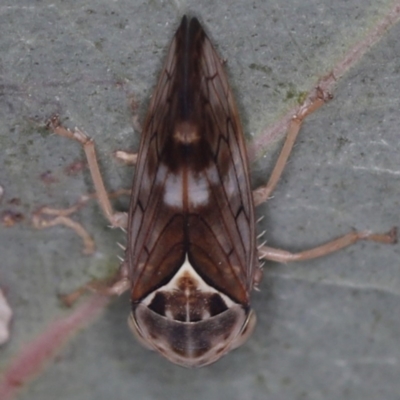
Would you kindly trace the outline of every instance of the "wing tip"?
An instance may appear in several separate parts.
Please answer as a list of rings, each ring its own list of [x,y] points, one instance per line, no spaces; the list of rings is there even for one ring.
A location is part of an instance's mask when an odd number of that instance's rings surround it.
[[[184,14],[181,20],[179,30],[182,29],[189,29],[195,31],[200,30],[198,29],[203,30],[201,23],[200,23],[198,18],[193,16],[193,17],[189,15],[185,14]]]

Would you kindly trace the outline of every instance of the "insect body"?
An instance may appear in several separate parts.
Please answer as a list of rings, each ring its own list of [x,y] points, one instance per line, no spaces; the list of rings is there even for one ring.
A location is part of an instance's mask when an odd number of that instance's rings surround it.
[[[129,215],[114,212],[102,180],[94,149],[94,142],[79,130],[71,131],[61,126],[57,117],[50,119],[49,126],[55,133],[74,139],[83,145],[101,208],[112,226],[128,228],[128,240],[124,260],[117,280],[102,291],[111,294],[119,294],[130,289],[132,309],[128,324],[143,345],[160,353],[172,362],[188,367],[198,367],[212,363],[231,350],[241,345],[251,334],[255,326],[256,318],[250,306],[250,293],[262,278],[258,258],[284,262],[312,259],[333,252],[362,240],[389,243],[396,243],[396,228],[384,234],[354,231],[317,247],[297,253],[256,245],[254,207],[268,199],[279,180],[304,118],[322,105],[328,96],[319,86],[310,94],[294,116],[289,126],[286,140],[267,184],[252,193],[250,188],[248,163],[244,139],[235,103],[221,61],[198,21],[184,17],[171,43],[144,125],[132,189]],[[90,198],[86,197],[68,210],[56,210],[44,206],[32,216],[34,225],[40,228],[63,224],[74,229],[84,240],[86,253],[93,252],[94,243],[81,225],[68,217]],[[83,291],[79,289],[67,297],[71,300],[80,295]],[[97,282],[84,288],[100,288]],[[56,217],[47,221],[45,215]]]
[[[199,366],[211,363],[233,348],[239,346],[252,331],[255,323],[255,315],[251,309],[249,296],[258,269],[253,203],[249,180],[249,171],[244,139],[236,107],[221,61],[197,20],[184,17],[173,39],[147,115],[142,136],[132,193],[128,224],[128,244],[126,252],[126,261],[132,286],[131,290],[132,312],[130,320],[132,329],[147,346],[159,351],[172,361],[187,366]]]

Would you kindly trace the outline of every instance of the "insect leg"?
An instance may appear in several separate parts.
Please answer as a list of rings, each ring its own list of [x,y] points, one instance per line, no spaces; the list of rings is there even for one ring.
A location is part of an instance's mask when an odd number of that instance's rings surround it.
[[[137,153],[133,153],[119,150],[114,152],[114,156],[118,159],[123,162],[127,165],[136,165],[137,159]]]
[[[258,248],[259,258],[284,263],[292,261],[302,261],[320,257],[337,251],[353,244],[361,240],[365,240],[388,244],[395,244],[397,241],[397,229],[393,227],[390,231],[380,234],[373,233],[366,231],[354,231],[321,245],[311,249],[296,253],[292,253],[287,251],[266,246],[261,246]]]
[[[331,95],[329,93],[325,93],[318,87],[308,97],[293,117],[288,129],[288,132],[280,154],[269,179],[268,183],[264,186],[262,186],[253,191],[254,206],[257,206],[266,201],[270,198],[271,194],[275,188],[283,172],[285,166],[289,157],[304,119],[323,105],[327,100],[331,99]]]
[[[120,267],[118,273],[112,279],[100,280],[94,280],[65,295],[60,296],[61,301],[67,306],[70,307],[83,295],[87,292],[93,292],[107,296],[118,296],[122,294],[129,289],[131,284],[128,277],[128,271],[125,262],[123,262]]]
[[[84,206],[85,206],[88,201],[97,197],[95,192],[94,194],[85,195],[74,205],[65,209],[56,209],[45,206],[40,208],[33,213],[32,220],[33,226],[37,229],[44,229],[58,225],[64,225],[74,230],[82,239],[84,243],[83,253],[88,255],[94,253],[95,245],[93,240],[89,234],[81,224],[71,219],[69,216],[77,211]],[[114,198],[123,195],[130,195],[130,190],[125,189],[121,189],[114,192],[107,193],[109,198]],[[53,217],[51,220],[46,217]]]
[[[104,214],[110,223],[112,227],[120,227],[125,228],[127,224],[127,217],[125,213],[114,212],[111,205],[100,171],[98,163],[93,140],[86,136],[87,135],[78,129],[71,131],[60,125],[58,116],[54,116],[48,123],[49,128],[53,130],[54,133],[76,140],[82,145],[85,152],[91,175],[95,189],[97,199]]]
[[[75,221],[68,217],[68,215],[74,212],[83,206],[84,202],[79,202],[74,206],[67,209],[54,209],[47,207],[43,207],[41,208],[33,214],[32,221],[33,224],[36,229],[43,229],[51,227],[57,225],[63,225],[68,227],[74,230],[82,239],[84,244],[83,253],[88,255],[94,253],[95,245],[93,240],[89,234],[81,224]],[[42,215],[47,215],[54,216],[51,220],[44,219]]]
[[[135,131],[142,132],[142,127],[139,121],[139,117],[138,112],[139,104],[131,93],[130,98],[130,105],[132,113],[132,123]],[[114,152],[114,156],[118,159],[123,162],[127,165],[136,165],[137,161],[137,153],[133,153],[131,152],[118,150]]]
[[[83,132],[76,130],[73,132],[61,126],[59,120],[58,116],[54,116],[48,123],[48,127],[52,129],[54,133],[76,140],[83,146],[87,159],[90,171],[94,184],[96,192],[93,194],[82,196],[80,200],[72,207],[65,209],[55,209],[47,207],[42,207],[33,214],[32,221],[35,228],[39,229],[43,229],[57,225],[64,225],[74,230],[82,239],[84,243],[83,254],[93,254],[95,247],[93,239],[81,224],[71,219],[70,215],[74,213],[84,206],[90,199],[97,198],[104,214],[110,222],[112,227],[119,227],[125,229],[127,222],[127,217],[125,213],[114,213],[109,199],[115,197],[122,195],[130,194],[130,190],[123,189],[107,194],[100,172],[94,147],[94,142],[86,136]],[[48,219],[50,216],[55,218]]]

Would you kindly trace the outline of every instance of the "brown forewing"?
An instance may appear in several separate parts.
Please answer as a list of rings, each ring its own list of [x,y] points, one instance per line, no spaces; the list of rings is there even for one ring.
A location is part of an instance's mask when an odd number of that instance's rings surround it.
[[[248,163],[243,134],[235,103],[220,59],[196,18],[188,20],[185,16],[171,43],[162,72],[150,104],[143,131],[133,186],[129,216],[127,258],[132,284],[132,301],[139,301],[146,295],[169,281],[181,266],[187,254],[190,263],[206,282],[242,304],[247,304],[257,264],[253,206],[249,180]]]

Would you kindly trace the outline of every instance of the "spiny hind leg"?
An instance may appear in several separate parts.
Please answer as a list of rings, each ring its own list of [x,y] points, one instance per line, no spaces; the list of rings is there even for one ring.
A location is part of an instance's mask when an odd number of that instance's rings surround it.
[[[258,250],[260,259],[270,260],[284,263],[292,261],[301,261],[320,257],[337,251],[346,247],[354,244],[359,241],[364,240],[372,241],[387,244],[393,244],[397,242],[397,228],[392,228],[389,232],[383,233],[374,233],[366,231],[353,231],[338,238],[311,249],[296,253],[292,253],[284,250],[278,249],[263,245],[259,246]],[[330,93],[324,93],[318,86],[314,92],[300,108],[297,114],[293,117],[289,127],[287,136],[282,149],[269,180],[267,184],[257,189],[253,193],[253,199],[256,206],[268,200],[276,186],[283,172],[285,166],[292,150],[296,139],[304,119],[310,114],[322,106],[325,102],[331,98]]]
[[[374,233],[367,231],[353,231],[321,245],[301,252],[293,253],[281,249],[277,249],[263,245],[259,246],[258,250],[259,258],[262,259],[284,263],[295,261],[302,261],[321,257],[337,251],[363,240],[386,244],[393,244],[397,243],[397,228],[392,228],[391,230],[385,233]]]

